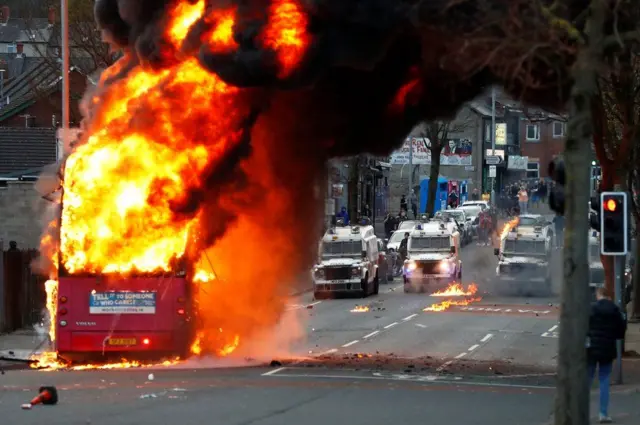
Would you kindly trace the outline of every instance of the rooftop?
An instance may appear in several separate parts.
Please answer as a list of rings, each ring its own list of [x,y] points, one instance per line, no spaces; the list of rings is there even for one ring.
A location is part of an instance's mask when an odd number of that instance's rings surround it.
[[[52,128],[0,128],[0,177],[17,177],[27,174],[38,174],[42,167],[56,162],[57,158],[57,152],[56,129]]]

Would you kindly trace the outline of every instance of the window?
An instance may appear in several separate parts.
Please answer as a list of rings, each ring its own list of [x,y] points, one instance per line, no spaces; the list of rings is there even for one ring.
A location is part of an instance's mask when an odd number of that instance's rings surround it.
[[[539,162],[528,162],[527,167],[527,178],[532,178],[539,179]]]
[[[553,124],[553,137],[556,138],[564,137],[565,135],[565,123],[560,121],[554,121]]]
[[[527,125],[526,126],[526,137],[527,141],[538,141],[540,138],[539,130],[539,126],[536,124],[529,124]]]
[[[17,48],[16,44],[8,44],[7,47],[7,53],[17,53]]]

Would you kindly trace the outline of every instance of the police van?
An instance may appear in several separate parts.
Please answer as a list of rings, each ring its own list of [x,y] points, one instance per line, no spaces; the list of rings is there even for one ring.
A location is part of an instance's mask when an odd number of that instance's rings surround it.
[[[407,247],[408,257],[403,266],[404,286],[404,292],[422,292],[428,288],[443,287],[453,282],[460,281],[462,277],[462,262],[459,256],[460,252],[460,234],[454,222],[445,222],[435,221],[417,224],[411,231]]]
[[[517,225],[510,229],[502,238],[500,242],[500,248],[496,248],[494,253],[498,256],[498,265],[496,271],[499,289],[507,289],[519,292],[527,292],[534,289],[541,289],[547,294],[552,291],[552,283],[550,263],[553,241],[553,235],[550,224],[537,215],[522,215]]]
[[[378,241],[372,225],[354,226],[342,226],[338,225],[327,230],[321,241],[318,263],[313,270],[314,295],[319,298],[333,294],[356,294],[363,297],[378,293],[379,288],[378,265]]]

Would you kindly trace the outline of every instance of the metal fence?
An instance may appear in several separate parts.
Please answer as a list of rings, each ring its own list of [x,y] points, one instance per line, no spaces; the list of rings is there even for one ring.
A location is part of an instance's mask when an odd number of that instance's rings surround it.
[[[23,250],[9,247],[9,249],[0,241],[0,288],[0,332],[8,332],[31,327],[40,321],[42,312],[46,303],[46,294],[44,288],[45,277],[32,273],[31,264],[39,255],[37,250]]]

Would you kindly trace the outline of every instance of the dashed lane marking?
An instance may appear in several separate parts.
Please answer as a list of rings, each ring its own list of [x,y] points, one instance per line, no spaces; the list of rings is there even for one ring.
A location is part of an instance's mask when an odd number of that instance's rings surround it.
[[[461,353],[454,357],[455,359],[459,359],[466,356],[467,354],[467,352],[462,352],[464,353]]]
[[[467,350],[469,351],[473,351],[479,347],[480,345],[478,344],[476,344],[472,346]]]
[[[339,350],[335,348],[333,348],[319,354],[320,356],[325,355],[336,353]]]
[[[351,346],[359,342],[359,340],[354,340],[350,342],[343,345],[341,346],[344,348],[350,347]]]
[[[419,323],[414,324],[418,327],[423,328],[427,328],[427,326]]]
[[[398,322],[394,322],[388,325],[384,326],[384,329],[390,329],[390,328],[395,326],[399,323]]]
[[[401,320],[405,321],[405,322],[410,320],[417,316],[419,314],[413,314],[409,316],[408,316]]]
[[[542,334],[541,337],[550,338],[559,338],[559,332],[555,330],[557,330],[559,326],[557,325],[555,325],[547,331]]]
[[[493,337],[493,334],[489,334],[491,333],[488,334],[479,341],[483,343],[486,342]]]
[[[287,369],[287,367],[279,367],[281,368],[274,369],[265,373],[264,373],[260,376],[270,376],[278,373],[282,371]]]
[[[363,339],[366,339],[372,337],[376,335],[381,331],[377,330],[375,331],[374,331],[364,336]]]

